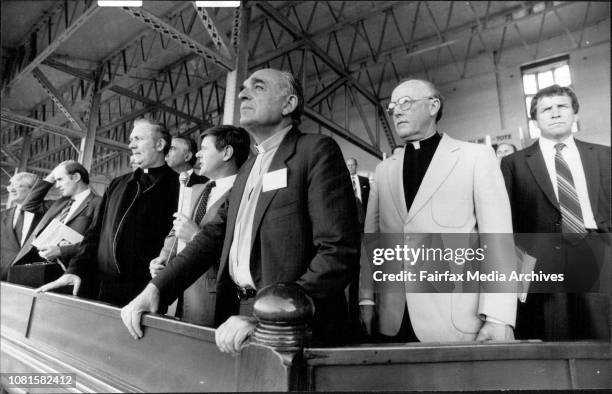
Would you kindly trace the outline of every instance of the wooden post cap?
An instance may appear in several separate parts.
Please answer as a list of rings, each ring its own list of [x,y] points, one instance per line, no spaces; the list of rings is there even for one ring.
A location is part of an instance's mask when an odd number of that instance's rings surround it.
[[[300,286],[294,283],[278,283],[264,288],[259,291],[255,300],[253,316],[259,321],[252,336],[252,342],[266,345],[282,350],[296,350],[302,347],[309,337],[309,325],[314,313],[314,304],[312,300]]]

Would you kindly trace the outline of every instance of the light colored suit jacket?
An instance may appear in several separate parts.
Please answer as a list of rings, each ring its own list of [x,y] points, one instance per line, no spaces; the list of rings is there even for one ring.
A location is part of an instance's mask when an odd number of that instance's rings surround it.
[[[440,233],[474,234],[479,233],[512,234],[510,206],[502,175],[491,147],[459,141],[444,134],[434,155],[409,211],[406,206],[403,184],[403,149],[377,166],[371,190],[365,224],[365,233],[390,233],[407,235],[405,242],[410,243],[409,234]],[[373,282],[371,263],[363,256],[360,285],[360,300],[371,300],[375,302],[378,315],[379,332],[386,335],[396,335],[400,327],[406,302],[415,334],[422,341],[448,341],[473,340],[484,322],[485,315],[514,326],[516,311],[516,294],[496,293],[406,293],[401,287],[406,285],[402,282]],[[510,235],[506,238],[495,237],[489,240],[487,258],[502,264],[514,264],[514,246]],[[418,239],[412,247],[421,246]],[[465,242],[469,242],[470,235],[466,235]]]
[[[218,263],[214,264],[189,287],[183,292],[182,309],[180,312],[182,320],[197,324],[208,326],[214,326],[214,317],[216,298],[216,291],[218,267]],[[202,219],[198,224],[200,227],[209,222],[216,216],[217,212],[228,196],[231,190],[231,188],[212,204],[206,212]],[[160,257],[168,260],[174,257],[177,251],[177,245],[176,238],[172,230],[165,240],[164,245],[160,253]],[[192,195],[198,197],[192,199],[187,211],[191,219],[194,219],[198,201],[203,191],[205,184],[197,184],[192,186]]]

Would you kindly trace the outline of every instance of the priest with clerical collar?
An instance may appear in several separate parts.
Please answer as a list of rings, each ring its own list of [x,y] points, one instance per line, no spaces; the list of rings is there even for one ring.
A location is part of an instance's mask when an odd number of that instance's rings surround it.
[[[74,285],[73,293],[78,294],[82,281],[86,280],[89,287],[96,287],[93,296],[100,300],[121,306],[125,304],[143,289],[150,279],[149,272],[149,262],[158,255],[167,234],[172,227],[173,215],[177,208],[179,189],[178,175],[165,163],[165,157],[170,148],[171,137],[164,125],[145,118],[135,120],[129,140],[129,147],[132,153],[131,163],[137,167],[135,171],[113,179],[109,185],[103,197],[102,206],[94,228],[86,233],[80,249],[63,276],[59,279],[41,288],[42,291],[65,285]]]

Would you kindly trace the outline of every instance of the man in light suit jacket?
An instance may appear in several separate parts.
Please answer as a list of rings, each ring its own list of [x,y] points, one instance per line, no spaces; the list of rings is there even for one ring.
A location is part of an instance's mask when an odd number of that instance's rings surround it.
[[[60,163],[46,178],[37,180],[31,192],[23,204],[23,210],[43,216],[33,231],[14,260],[13,265],[27,264],[45,259],[51,261],[59,259],[66,268],[78,250],[79,244],[61,245],[46,245],[38,249],[32,244],[35,238],[40,235],[54,218],[82,235],[89,229],[98,214],[101,197],[89,188],[89,175],[86,169],[76,161],[71,160]],[[54,201],[44,200],[46,195],[54,184],[60,192],[62,197]]]
[[[404,234],[406,244],[413,248],[421,245],[421,235],[440,233],[478,234],[489,233],[508,234],[507,238],[493,237],[488,245],[487,260],[510,268],[514,257],[510,208],[501,173],[494,154],[489,147],[463,142],[437,132],[436,125],[442,114],[443,98],[434,85],[427,81],[413,79],[401,83],[393,91],[389,108],[397,133],[406,143],[406,147],[377,166],[366,217],[365,233]],[[515,321],[516,305],[516,294],[493,293],[409,292],[405,282],[377,282],[373,280],[371,263],[362,256],[360,304],[363,322],[368,332],[380,334],[382,340],[391,342],[424,341],[507,340],[513,339],[512,327]],[[411,234],[419,234],[418,240],[411,242]]]
[[[553,85],[539,91],[531,101],[530,115],[542,133],[540,139],[530,146],[502,159],[501,166],[511,203],[515,233],[530,234],[516,243],[536,260],[535,271],[564,273],[567,283],[577,282],[562,291],[548,293],[536,290],[538,285],[532,282],[525,303],[519,303],[517,321],[517,337],[521,339],[536,338],[546,340],[609,339],[608,317],[610,305],[609,294],[586,293],[591,281],[598,279],[604,261],[610,261],[610,248],[597,233],[608,233],[612,232],[611,199],[610,147],[580,141],[573,138],[571,130],[579,109],[578,99],[570,88]],[[582,233],[572,241],[570,233]],[[609,278],[611,272],[603,272]]]
[[[244,129],[230,125],[222,125],[205,130],[200,149],[195,156],[200,160],[200,175],[209,178],[208,182],[191,186],[193,198],[188,209],[189,216],[179,213],[175,214],[176,218],[173,229],[166,239],[159,256],[151,261],[150,265],[151,277],[156,277],[170,260],[176,256],[177,252],[178,240],[188,243],[204,225],[212,220],[223,203],[228,196],[235,180],[238,170],[247,159],[250,151],[250,139],[248,134]],[[185,321],[206,326],[213,326],[216,297],[216,279],[218,271],[218,262],[216,262],[185,291],[179,303],[176,315]]]
[[[0,280],[6,280],[10,266],[23,245],[42,216],[27,212],[22,209],[22,204],[30,192],[37,178],[35,174],[24,172],[20,172],[11,177],[7,190],[9,193],[9,202],[14,203],[14,206],[2,211],[0,221],[0,234],[1,238],[0,249]]]
[[[300,83],[289,73],[271,69],[263,69],[255,72],[245,81],[239,94],[241,118],[240,123],[254,137],[258,154],[243,164],[226,204],[218,210],[217,217],[203,227],[186,247],[122,312],[122,320],[134,338],[142,337],[140,319],[142,312],[158,310],[159,305],[173,299],[203,273],[209,264],[221,256],[217,287],[216,324],[221,324],[216,332],[216,342],[222,352],[237,353],[256,326],[252,316],[253,300],[257,292],[266,286],[283,282],[297,283],[314,299],[315,311],[312,326],[314,340],[337,344],[346,338],[347,306],[343,291],[358,266],[360,234],[356,218],[355,199],[341,151],[332,138],[317,134],[303,134],[297,128],[303,108],[304,99]]]

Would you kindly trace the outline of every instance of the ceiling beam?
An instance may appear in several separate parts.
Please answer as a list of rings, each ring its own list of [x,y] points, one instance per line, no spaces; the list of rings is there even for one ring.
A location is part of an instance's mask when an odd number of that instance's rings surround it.
[[[149,27],[172,39],[188,50],[194,52],[208,60],[229,71],[233,70],[233,62],[229,59],[217,52],[201,44],[187,35],[182,33],[178,30],[150,12],[143,8],[122,7],[123,10]]]
[[[303,39],[311,50],[339,75],[345,77],[349,83],[372,103],[375,107],[380,106],[380,100],[351,75],[347,70],[337,63],[321,48],[311,39],[307,37],[292,23],[275,9],[268,3],[263,1],[256,3],[259,8],[283,28],[291,34],[297,39]],[[395,144],[393,135],[387,132],[388,128],[384,128],[388,141],[391,146]],[[369,152],[374,149],[370,149]]]
[[[1,120],[21,125],[35,129],[38,128],[44,131],[55,134],[64,136],[70,138],[82,138],[86,136],[84,132],[71,129],[64,127],[51,124],[32,118],[16,114],[3,108],[2,107],[0,116]],[[108,148],[116,150],[130,151],[126,144],[106,138],[100,137],[96,137],[96,142]]]
[[[34,30],[18,48],[16,52],[22,54],[13,58],[6,71],[5,77],[2,82],[4,92],[10,90],[15,84],[28,75],[55,51],[99,10],[96,0],[77,0],[61,2],[51,15],[44,14],[37,24]]]

